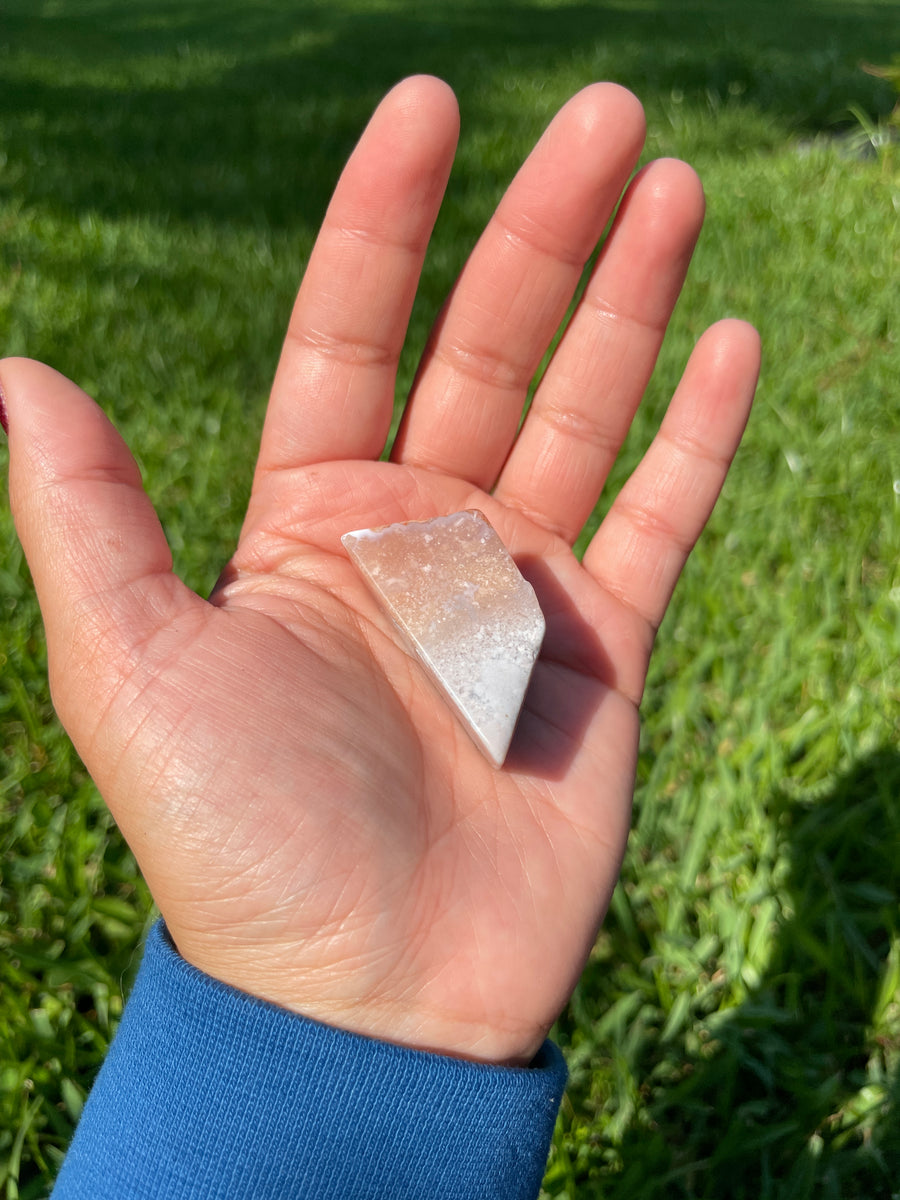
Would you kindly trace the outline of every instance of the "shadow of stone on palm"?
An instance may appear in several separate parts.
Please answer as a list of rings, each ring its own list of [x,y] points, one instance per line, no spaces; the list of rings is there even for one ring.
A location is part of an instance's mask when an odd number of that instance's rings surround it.
[[[557,781],[565,775],[582,746],[587,730],[616,682],[613,665],[597,633],[580,614],[568,594],[541,558],[517,558],[517,566],[534,589],[547,624],[543,648],[536,664],[506,761],[506,768]],[[604,782],[598,779],[598,794]]]

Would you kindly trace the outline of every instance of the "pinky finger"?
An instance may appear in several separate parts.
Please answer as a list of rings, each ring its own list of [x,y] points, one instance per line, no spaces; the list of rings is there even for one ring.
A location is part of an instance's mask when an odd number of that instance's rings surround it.
[[[747,421],[759,371],[760,349],[757,331],[740,320],[725,320],[708,329],[696,345],[655,440],[615,501],[584,555],[584,566],[603,587],[655,628],[659,626],[681,571],[716,502]]]

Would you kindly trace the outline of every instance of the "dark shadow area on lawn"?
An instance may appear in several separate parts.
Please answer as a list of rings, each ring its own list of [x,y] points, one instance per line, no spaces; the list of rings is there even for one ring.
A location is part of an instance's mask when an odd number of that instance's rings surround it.
[[[698,1197],[733,1200],[890,1200],[900,1177],[900,1080],[889,1077],[899,1049],[878,1036],[887,1009],[900,1003],[900,966],[888,954],[900,925],[900,753],[890,745],[857,762],[823,797],[801,801],[776,793],[768,810],[792,862],[785,890],[789,898],[780,918],[775,950],[766,973],[745,1003],[699,1020],[708,1037],[699,1055],[686,1056],[676,1079],[652,1083],[654,1053],[663,1054],[660,1039],[649,1039],[641,1074],[652,1094],[647,1111],[651,1128],[628,1127],[620,1149],[624,1171],[583,1192],[609,1200]],[[863,1088],[880,1073],[885,1092],[860,1103]]]
[[[461,97],[466,135],[493,128],[502,140],[496,98],[481,109],[485,79],[499,71],[510,84],[507,120],[534,119],[514,86],[517,75],[548,78],[562,67],[589,82],[599,67],[637,92],[649,106],[677,94],[680,102],[743,105],[772,121],[773,135],[832,128],[854,100],[875,111],[889,107],[889,88],[858,71],[859,60],[882,56],[900,40],[897,9],[876,4],[693,1],[687,5],[575,3],[546,6],[504,1],[433,6],[324,5],[310,0],[223,0],[220,4],[106,0],[57,6],[45,16],[33,14],[31,3],[15,0],[5,10],[0,111],[7,146],[6,185],[25,202],[68,212],[84,210],[117,217],[143,215],[277,228],[315,228],[342,164],[379,96],[399,77],[420,70],[446,77]]]

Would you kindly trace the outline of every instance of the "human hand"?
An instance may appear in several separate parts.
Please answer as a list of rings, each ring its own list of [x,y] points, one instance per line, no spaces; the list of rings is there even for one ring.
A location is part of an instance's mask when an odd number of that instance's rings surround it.
[[[630,185],[596,268],[517,434],[527,389],[642,149],[643,117],[636,99],[614,85],[589,86],[562,109],[509,189],[449,298],[426,350],[389,463],[378,461],[389,431],[397,363],[424,253],[455,150],[458,111],[448,88],[423,77],[403,82],[380,105],[341,178],[299,293],[272,391],[247,518],[234,556],[209,602],[175,578],[164,536],[125,445],[87,395],[47,367],[22,359],[0,363],[9,424],[12,508],[44,611],[56,708],[138,860],[178,949],[194,965],[236,987],[339,1027],[419,1047],[493,1062],[529,1062],[575,985],[616,881],[628,830],[641,694],[652,641],[681,568],[714,503],[747,418],[759,361],[756,333],[734,320],[714,326],[697,344],[659,433],[578,563],[570,548],[596,501],[649,377],[702,220],[702,192],[691,169],[672,160],[651,164]],[[402,646],[348,560],[339,538],[349,530],[481,508],[536,588],[548,629],[507,765],[497,771],[484,759]]]

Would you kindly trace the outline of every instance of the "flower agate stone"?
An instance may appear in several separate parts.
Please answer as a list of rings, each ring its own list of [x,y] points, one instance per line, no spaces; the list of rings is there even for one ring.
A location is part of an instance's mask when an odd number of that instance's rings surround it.
[[[356,566],[486,756],[498,767],[504,762],[545,630],[544,618],[532,587],[522,576],[497,534],[481,512],[468,510],[426,521],[402,523],[344,534],[342,542]]]

